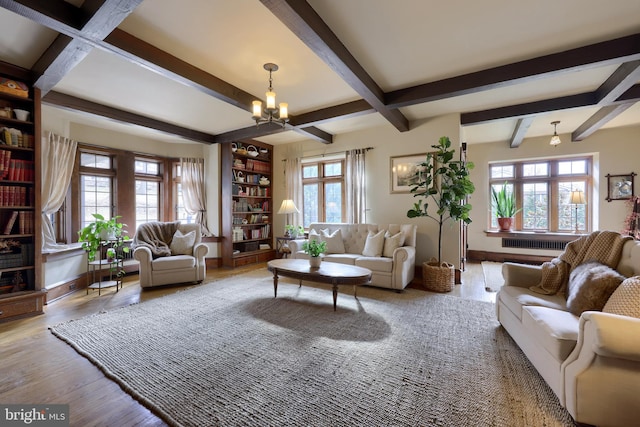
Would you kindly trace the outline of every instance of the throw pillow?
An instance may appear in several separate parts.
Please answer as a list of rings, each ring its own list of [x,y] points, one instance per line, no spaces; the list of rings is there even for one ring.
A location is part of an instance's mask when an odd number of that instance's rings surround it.
[[[365,245],[362,254],[363,256],[374,257],[380,257],[383,251],[385,231],[383,230],[376,233],[370,231],[366,239]]]
[[[605,305],[602,311],[609,313],[633,317],[640,318],[640,276],[636,276],[625,279],[613,293]]]
[[[385,234],[383,250],[382,256],[387,257],[393,257],[394,250],[404,245],[405,236],[403,232],[399,232],[393,236],[387,231]]]
[[[595,262],[590,262],[579,265],[571,272],[568,287],[567,307],[572,314],[579,316],[582,312],[590,310],[602,311],[602,310],[609,298],[616,289],[626,278],[615,270],[605,265]]]
[[[308,236],[308,240],[312,241],[313,240],[321,241],[320,240],[320,236],[317,232],[317,231],[313,229],[309,231]]]
[[[185,234],[184,234],[178,229],[173,236],[170,246],[170,248],[172,255],[192,255],[196,237],[195,231],[191,231]]]
[[[321,240],[326,242],[326,254],[341,254],[345,253],[345,249],[341,231],[340,229],[335,230],[331,235],[328,229],[324,229],[322,232]]]

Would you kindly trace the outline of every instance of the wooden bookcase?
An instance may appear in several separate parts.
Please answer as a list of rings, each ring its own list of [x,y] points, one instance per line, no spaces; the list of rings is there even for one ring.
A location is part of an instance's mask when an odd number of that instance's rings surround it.
[[[275,250],[273,246],[273,217],[274,209],[272,195],[273,147],[267,144],[252,141],[251,143],[222,144],[221,150],[222,212],[222,227],[223,235],[222,250],[223,266],[234,267],[271,260],[275,258]]]
[[[0,91],[0,153],[0,321],[9,320],[43,313],[45,298],[41,282],[41,224],[40,169],[41,106],[39,89],[31,87],[30,72],[9,64],[0,62],[0,77],[7,88],[7,80],[23,83],[27,86],[27,92],[21,93],[19,85],[16,91]],[[30,116],[25,120],[16,117],[15,109],[27,111]],[[16,85],[10,82],[8,88],[12,89]]]

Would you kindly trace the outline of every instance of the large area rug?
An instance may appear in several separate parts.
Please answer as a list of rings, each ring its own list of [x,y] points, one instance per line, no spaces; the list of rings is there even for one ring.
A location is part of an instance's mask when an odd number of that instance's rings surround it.
[[[300,287],[293,280],[281,278],[277,298],[273,297],[272,279],[264,269],[192,288],[172,295],[54,326],[52,332],[94,363],[126,391],[171,425],[200,426],[212,425],[233,426],[572,426],[571,418],[516,345],[496,321],[493,304],[409,289],[402,293],[365,287],[359,288],[357,301],[348,286],[338,297],[338,309],[334,313],[330,288],[311,284]]]

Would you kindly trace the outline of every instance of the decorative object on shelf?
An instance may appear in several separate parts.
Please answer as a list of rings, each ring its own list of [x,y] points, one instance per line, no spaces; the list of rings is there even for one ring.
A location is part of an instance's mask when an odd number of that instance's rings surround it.
[[[113,247],[109,248],[106,251],[107,262],[111,263],[112,262],[115,260],[116,256],[116,251]]]
[[[12,116],[12,111],[10,107],[6,107],[2,109],[0,109],[0,117],[9,118],[13,117]]]
[[[555,146],[559,145],[562,142],[560,138],[557,133],[557,125],[561,122],[559,121],[552,121],[551,124],[552,125],[554,126],[554,133],[550,141],[550,145]]]
[[[277,213],[280,214],[286,214],[287,216],[287,226],[289,223],[289,214],[297,213],[301,213],[300,212],[293,201],[294,200],[288,199],[284,199]],[[285,236],[289,238],[287,227],[285,224]]]
[[[634,178],[637,174],[634,172],[628,173],[630,174],[616,175],[606,174],[607,179],[608,195],[606,199],[609,202],[613,200],[629,200],[635,195],[634,188]]]
[[[311,268],[319,268],[321,263],[321,259],[320,255],[326,251],[326,242],[317,240],[318,239],[311,239],[313,240],[308,240],[303,243],[302,248],[306,254],[307,253],[310,257],[309,260]]]
[[[510,191],[508,183],[505,180],[505,182],[500,189],[496,191],[495,187],[491,185],[492,201],[492,209],[497,219],[500,231],[509,231],[512,226],[513,218],[521,209],[516,208],[516,201],[514,191]]]
[[[0,92],[8,93],[8,94],[24,98],[29,98],[29,91],[28,87],[25,83],[15,80],[0,77]]]
[[[94,261],[102,243],[106,241],[113,241],[112,247],[116,248],[120,246],[122,240],[130,240],[124,229],[126,225],[117,221],[121,216],[116,216],[106,220],[102,214],[95,213],[91,215],[95,218],[95,221],[90,223],[78,231],[78,241],[82,243],[82,248],[88,251],[88,261]],[[129,252],[129,246],[123,246],[124,253]]]
[[[23,121],[28,121],[29,119],[30,112],[25,110],[19,109],[14,109],[13,111],[15,115],[16,119]]]
[[[252,145],[249,145],[247,148],[247,155],[251,156],[252,157],[256,157],[260,154],[259,153],[256,147]]]
[[[237,171],[236,174],[236,181],[239,182],[243,183],[245,182],[245,178],[243,172],[241,171]]]
[[[280,68],[275,64],[271,63],[267,63],[263,66],[265,70],[269,71],[269,87],[266,93],[266,108],[262,109],[262,102],[258,100],[253,101],[253,118],[256,122],[256,126],[266,123],[276,123],[282,125],[283,128],[289,120],[288,113],[288,103],[279,103],[279,109],[275,107],[276,103],[275,99],[276,95],[272,87],[272,73],[278,70]]]
[[[580,190],[576,189],[572,192],[571,190],[569,203],[575,205],[575,233],[577,234],[579,233],[578,224],[578,205],[585,205],[586,203],[584,192]]]
[[[261,185],[268,185],[270,184],[270,180],[267,177],[263,176],[261,178],[260,176],[259,183]]]
[[[472,206],[466,202],[467,197],[475,191],[474,183],[469,179],[470,171],[474,166],[473,162],[457,161],[453,160],[455,150],[450,148],[452,143],[448,137],[444,136],[439,139],[438,143],[432,146],[436,151],[427,155],[426,161],[421,164],[425,171],[416,171],[419,180],[410,190],[419,199],[407,213],[408,218],[428,217],[436,221],[438,225],[438,252],[437,265],[442,265],[441,255],[442,251],[442,231],[443,223],[447,220],[462,221],[466,224],[471,223],[470,213]],[[432,214],[428,212],[429,200],[431,200],[436,211]]]
[[[231,146],[232,152],[236,152],[237,151],[237,147],[236,143],[231,143]]]

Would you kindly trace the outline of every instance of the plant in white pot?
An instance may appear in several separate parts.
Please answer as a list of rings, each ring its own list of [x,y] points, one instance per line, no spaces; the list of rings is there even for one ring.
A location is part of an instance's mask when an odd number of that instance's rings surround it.
[[[512,228],[513,217],[522,209],[516,208],[516,202],[515,195],[506,181],[497,191],[492,185],[491,189],[492,197],[492,207],[497,219],[500,231],[508,231]]]
[[[310,266],[313,268],[319,268],[321,263],[321,257],[320,255],[326,251],[326,242],[315,239],[310,239],[312,240],[305,241],[302,246],[303,251],[309,255]]]
[[[466,202],[467,196],[475,192],[475,187],[469,177],[470,171],[475,165],[471,162],[454,160],[455,149],[451,149],[451,140],[443,135],[436,144],[431,146],[436,152],[428,153],[426,161],[420,165],[416,174],[419,181],[409,190],[419,199],[407,213],[408,218],[427,217],[435,221],[438,226],[438,254],[437,261],[424,264],[442,266],[442,243],[443,225],[447,220],[462,221],[466,224],[471,223],[470,213],[472,206]],[[430,285],[429,278],[423,277],[426,287],[433,286],[431,290],[450,291],[453,284],[453,267],[448,264],[447,272],[440,278],[435,277]],[[423,264],[423,275],[427,276],[425,268]],[[432,211],[428,210],[431,204]],[[447,284],[442,284],[443,280]]]

